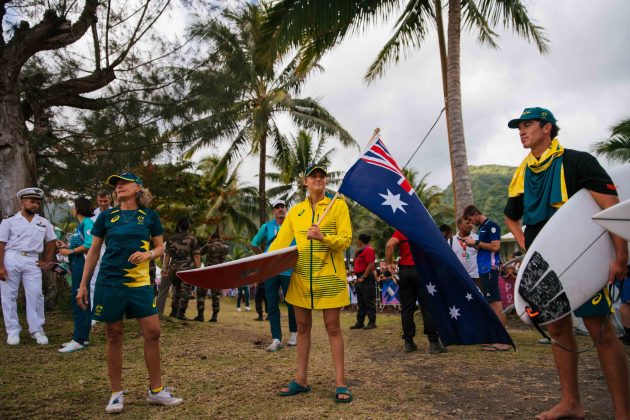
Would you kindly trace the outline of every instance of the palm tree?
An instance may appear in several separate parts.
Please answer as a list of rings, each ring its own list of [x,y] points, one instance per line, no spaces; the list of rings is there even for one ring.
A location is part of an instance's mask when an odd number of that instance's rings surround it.
[[[626,119],[611,128],[611,135],[608,139],[595,143],[592,148],[592,151],[599,155],[604,155],[609,161],[626,162],[630,162],[630,119]]]
[[[211,233],[217,231],[221,236],[227,234],[240,238],[248,237],[256,231],[259,225],[255,221],[257,213],[258,190],[254,187],[241,184],[238,177],[239,163],[232,168],[226,164],[224,159],[212,156],[201,160],[197,167],[201,174],[198,187],[206,195],[206,199],[197,203],[195,208],[190,211],[194,214],[201,213],[203,222],[196,233],[200,236],[207,236]]]
[[[284,153],[270,157],[274,166],[278,168],[279,172],[267,172],[267,178],[280,185],[270,188],[267,192],[268,197],[282,198],[290,205],[296,202],[304,200],[306,192],[302,181],[305,172],[309,165],[315,164],[327,167],[331,165],[331,155],[335,152],[334,148],[326,149],[326,139],[322,136],[316,145],[311,135],[302,129],[284,148]],[[328,184],[332,186],[337,185],[341,180],[343,172],[329,171],[328,176]]]
[[[180,132],[186,141],[193,141],[188,154],[226,140],[231,142],[223,160],[228,163],[249,153],[257,153],[259,157],[259,219],[262,224],[267,218],[265,186],[266,178],[266,160],[269,153],[269,141],[277,156],[283,154],[283,147],[286,141],[276,122],[281,114],[289,116],[296,125],[313,131],[321,135],[338,137],[343,145],[356,144],[353,138],[317,100],[309,97],[301,98],[297,96],[307,76],[319,67],[313,61],[298,68],[299,59],[285,53],[274,55],[273,60],[267,60],[261,55],[259,45],[262,39],[261,26],[264,20],[264,5],[246,4],[234,12],[226,9],[220,20],[216,19],[193,27],[193,33],[205,40],[210,51],[204,66],[194,72],[189,80],[192,86],[190,104],[196,114],[195,120],[184,126]],[[234,100],[226,100],[230,93]],[[213,107],[210,112],[206,105]],[[281,69],[280,64],[287,64]]]
[[[412,186],[414,186],[414,191],[432,217],[434,221],[438,226],[444,223],[448,224],[452,224],[454,217],[454,213],[452,208],[444,203],[444,194],[438,186],[428,184],[427,179],[430,173],[427,173],[419,179],[419,173],[413,169],[404,169],[403,173]]]
[[[420,47],[428,32],[431,24],[435,23],[438,31],[449,144],[454,190],[454,200],[457,213],[472,202],[472,188],[468,171],[461,104],[460,73],[460,36],[462,25],[466,29],[477,29],[480,43],[496,47],[497,34],[492,29],[501,24],[529,40],[533,40],[542,54],[547,51],[547,41],[540,27],[529,19],[526,8],[520,0],[449,0],[448,52],[445,46],[442,19],[442,5],[440,0],[407,0],[403,8],[400,0],[365,0],[361,1],[333,0],[326,2],[326,7],[321,7],[320,0],[280,0],[270,9],[268,20],[263,30],[269,45],[300,45],[303,56],[308,63],[334,46],[349,34],[364,30],[379,18],[387,19],[400,12],[392,38],[387,42],[365,76],[370,81],[382,75],[387,65],[398,62],[401,54],[406,56]],[[267,51],[276,51],[270,47]]]

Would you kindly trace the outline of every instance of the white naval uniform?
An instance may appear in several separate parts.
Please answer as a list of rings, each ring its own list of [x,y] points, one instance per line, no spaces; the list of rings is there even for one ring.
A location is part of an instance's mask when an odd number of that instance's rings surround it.
[[[100,256],[95,267],[93,274],[90,281],[90,297],[91,309],[93,306],[95,285],[100,268],[101,261],[106,250],[105,244],[103,241],[100,251]],[[94,210],[94,216],[90,217],[92,221],[95,222],[101,212],[100,206]],[[110,206],[108,209],[112,208]]]
[[[40,255],[44,249],[44,244],[57,239],[52,226],[48,220],[35,214],[30,223],[19,211],[18,213],[0,223],[0,242],[5,242],[4,266],[7,272],[7,279],[0,282],[0,288],[2,308],[7,335],[19,335],[21,329],[17,312],[17,298],[20,281],[22,281],[25,289],[27,320],[30,333],[43,332],[43,326],[45,322],[44,309],[44,297],[42,291],[42,273],[37,264]]]

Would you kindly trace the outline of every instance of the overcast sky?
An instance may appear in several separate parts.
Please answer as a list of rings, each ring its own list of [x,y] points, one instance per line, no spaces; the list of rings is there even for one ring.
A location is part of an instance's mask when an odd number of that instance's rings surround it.
[[[519,116],[524,107],[541,106],[549,108],[555,115],[561,128],[559,138],[564,147],[588,150],[593,142],[607,137],[611,126],[624,118],[630,118],[630,56],[627,49],[630,36],[630,2],[623,0],[594,1],[587,0],[525,1],[531,17],[544,28],[551,43],[551,52],[542,57],[534,46],[508,32],[500,31],[499,50],[480,46],[472,34],[463,34],[461,67],[463,112],[469,165],[498,164],[517,166],[525,156],[516,131],[507,128],[507,120]],[[392,24],[383,24],[369,32],[346,40],[323,58],[325,72],[315,76],[306,84],[303,95],[316,96],[363,146],[368,141],[375,127],[381,127],[383,139],[401,166],[405,163],[435,120],[443,105],[437,38],[434,32],[411,58],[389,68],[385,77],[368,86],[363,80],[363,75],[377,53],[391,34]],[[444,116],[409,165],[423,174],[430,172],[429,183],[444,187],[450,183],[450,166]],[[335,170],[345,170],[358,155],[356,151],[340,148],[333,166]],[[256,165],[247,163],[242,172],[248,180],[256,173]],[[603,160],[605,167],[614,167]]]

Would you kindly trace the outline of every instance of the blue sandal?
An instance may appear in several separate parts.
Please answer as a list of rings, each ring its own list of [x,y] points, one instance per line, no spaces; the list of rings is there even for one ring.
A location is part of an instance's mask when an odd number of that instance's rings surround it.
[[[352,401],[353,399],[352,395],[348,388],[349,387],[337,387],[335,391],[335,398],[334,398],[336,403],[348,403]],[[347,398],[339,398],[340,395],[346,395],[349,397]]]
[[[296,395],[300,393],[307,393],[311,391],[311,387],[307,385],[308,386],[303,386],[298,383],[294,380],[293,380],[286,386],[287,390],[288,391],[279,391],[278,394],[280,396],[292,396]]]

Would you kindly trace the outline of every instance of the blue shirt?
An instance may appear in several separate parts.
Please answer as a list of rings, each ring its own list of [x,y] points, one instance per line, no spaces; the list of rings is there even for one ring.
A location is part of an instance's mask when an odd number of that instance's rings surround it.
[[[281,225],[278,224],[274,218],[263,225],[259,230],[252,240],[251,243],[252,246],[260,248],[263,243],[265,244],[264,252],[267,252],[271,244],[276,237],[280,229]],[[278,275],[291,276],[293,269],[289,269],[283,272]],[[292,241],[291,246],[295,244],[295,240]]]
[[[489,273],[493,269],[497,269],[500,263],[500,253],[479,248],[477,255],[478,273],[483,274]],[[501,235],[500,228],[496,223],[489,219],[486,219],[479,227],[478,234],[480,242],[490,243],[496,240],[500,241]]]
[[[73,249],[78,247],[82,245],[86,247],[86,248],[90,248],[92,243],[92,236],[91,231],[93,227],[94,223],[91,218],[85,217],[82,222],[78,225],[69,240],[69,248]]]

